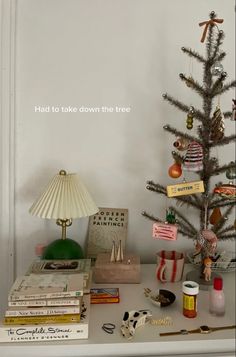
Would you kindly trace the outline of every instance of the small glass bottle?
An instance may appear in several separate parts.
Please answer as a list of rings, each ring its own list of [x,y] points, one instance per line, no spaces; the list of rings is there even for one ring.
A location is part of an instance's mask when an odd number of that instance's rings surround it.
[[[223,288],[223,281],[221,277],[216,277],[215,276],[212,290],[210,291],[209,308],[210,313],[215,315],[218,316],[223,316],[225,313],[225,298]]]
[[[183,314],[184,316],[189,318],[193,318],[197,316],[197,296],[199,292],[199,284],[195,283],[197,282],[189,281],[185,281],[182,286],[183,294]]]

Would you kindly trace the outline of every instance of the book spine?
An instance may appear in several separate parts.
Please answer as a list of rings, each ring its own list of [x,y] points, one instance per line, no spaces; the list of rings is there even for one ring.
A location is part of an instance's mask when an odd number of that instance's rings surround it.
[[[60,299],[59,299],[31,300],[26,300],[12,301],[8,301],[8,306],[11,307],[21,307],[28,306],[33,307],[52,306],[78,306],[81,304],[80,299],[81,298],[64,298]]]
[[[107,294],[101,294],[97,293],[99,294],[91,294],[91,299],[103,299],[108,298],[106,299],[115,298],[119,298],[119,297],[118,293],[117,295]]]
[[[5,317],[3,321],[4,325],[17,325],[38,324],[47,324],[68,323],[76,323],[80,322],[80,314],[72,314],[70,315],[65,315],[45,316],[37,316],[17,317]]]
[[[33,300],[38,299],[36,300],[44,299],[63,298],[72,297],[76,297],[83,296],[83,290],[77,290],[79,291],[63,292],[55,292],[51,293],[35,294],[28,295],[22,294],[13,294],[9,295],[8,299],[9,301],[28,300]]]
[[[102,299],[98,298],[92,298],[91,300],[91,304],[98,304],[113,303],[119,303],[119,298],[100,298]]]
[[[27,326],[0,326],[0,343],[7,342],[37,342],[42,341],[63,340],[86,339],[88,338],[88,323],[80,323],[76,324],[71,324],[49,325],[37,325]]]
[[[19,300],[21,301],[8,301],[8,306],[11,307],[22,307],[26,306],[37,307],[47,306],[47,301],[45,300],[21,300],[23,301]]]
[[[80,307],[64,307],[40,308],[42,307],[34,309],[30,308],[23,310],[6,310],[5,315],[5,317],[11,317],[20,316],[18,317],[25,316],[45,316],[56,315],[79,314],[80,312]]]
[[[81,302],[80,298],[74,298],[76,299],[70,298],[72,299],[69,298],[65,299],[52,299],[46,300],[47,306],[70,306],[75,305],[73,306],[78,306],[82,303]]]

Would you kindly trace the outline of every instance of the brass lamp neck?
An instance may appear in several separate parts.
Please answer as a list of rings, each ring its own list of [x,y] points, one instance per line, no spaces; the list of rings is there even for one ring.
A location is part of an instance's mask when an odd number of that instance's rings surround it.
[[[62,234],[61,238],[64,239],[66,239],[66,228],[72,225],[72,219],[57,219],[56,224],[62,227]]]

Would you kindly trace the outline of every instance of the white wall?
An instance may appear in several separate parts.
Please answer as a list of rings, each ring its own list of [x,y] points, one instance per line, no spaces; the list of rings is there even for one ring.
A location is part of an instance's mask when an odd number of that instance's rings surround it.
[[[129,208],[128,249],[141,254],[143,262],[155,261],[155,252],[161,248],[185,249],[193,247],[193,242],[180,236],[174,244],[153,241],[151,234],[152,223],[141,216],[141,211],[145,210],[164,218],[167,199],[145,190],[145,183],[149,179],[165,184],[173,182],[167,175],[168,168],[172,163],[171,153],[173,138],[161,129],[164,124],[169,123],[185,130],[185,115],[162,101],[162,93],[167,92],[191,105],[201,105],[199,98],[178,79],[179,72],[189,73],[190,61],[179,48],[189,46],[204,54],[204,45],[199,42],[203,29],[198,27],[198,22],[207,20],[210,11],[214,10],[226,20],[221,27],[226,33],[224,47],[228,55],[223,64],[231,79],[235,73],[234,0],[177,0],[17,0],[16,46],[16,151],[15,198],[16,266],[18,274],[24,271],[34,257],[34,248],[37,242],[48,243],[61,233],[54,223],[29,216],[28,209],[53,175],[63,168],[71,172],[78,172],[85,183],[98,206]],[[35,113],[35,106],[70,106],[85,106],[89,107],[116,106],[132,108],[129,113]],[[84,243],[87,227],[87,218],[74,222],[69,236]],[[222,111],[231,110],[232,92],[228,92],[221,100]],[[199,63],[193,63],[193,75],[201,80],[202,71]],[[233,146],[222,149],[224,156],[233,160]],[[227,133],[233,131],[233,122],[226,121]],[[197,223],[197,216],[193,214],[192,221]]]

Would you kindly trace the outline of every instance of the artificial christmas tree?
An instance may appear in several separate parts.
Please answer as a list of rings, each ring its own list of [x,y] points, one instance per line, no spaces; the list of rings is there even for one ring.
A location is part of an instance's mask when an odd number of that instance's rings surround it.
[[[227,178],[235,179],[236,163],[231,161],[225,164],[220,164],[218,159],[213,154],[213,149],[234,142],[236,138],[235,134],[225,136],[225,126],[224,119],[236,117],[231,111],[222,113],[219,104],[215,106],[215,102],[222,94],[236,86],[236,80],[225,83],[228,74],[223,70],[222,62],[226,55],[221,49],[224,36],[223,31],[218,28],[217,24],[223,23],[223,19],[218,19],[215,12],[210,12],[210,19],[199,24],[201,26],[205,26],[201,42],[206,42],[206,57],[191,49],[182,46],[182,51],[191,58],[195,59],[203,65],[203,85],[199,84],[192,76],[189,77],[181,73],[180,78],[189,88],[197,93],[202,99],[202,110],[198,109],[194,106],[185,104],[167,94],[162,95],[164,99],[177,108],[187,114],[186,126],[187,132],[181,131],[169,125],[164,125],[163,129],[177,137],[174,146],[177,151],[172,151],[172,155],[175,161],[174,168],[169,168],[169,176],[173,178],[180,177],[182,171],[191,171],[198,175],[199,180],[190,184],[182,184],[166,187],[148,180],[146,188],[151,191],[170,197],[174,197],[178,203],[185,204],[199,212],[199,226],[195,227],[188,218],[183,215],[180,208],[169,206],[170,210],[175,217],[179,233],[195,241],[196,255],[201,253],[202,268],[198,278],[203,278],[204,267],[203,262],[215,253],[218,240],[236,239],[235,224],[228,223],[228,217],[233,211],[236,197],[235,186],[232,181],[226,184],[218,183],[214,190],[211,186],[211,178],[217,175],[225,173]],[[141,214],[153,221],[167,224],[173,223],[168,221],[168,213],[165,221],[145,211]],[[198,123],[196,135],[190,132],[196,120]]]

